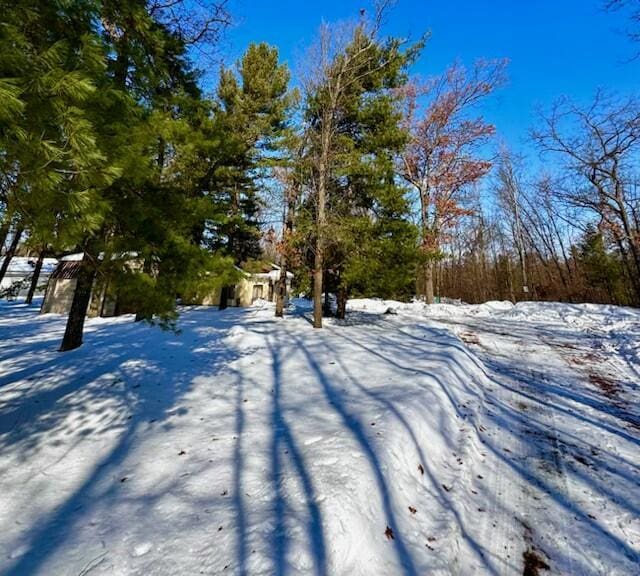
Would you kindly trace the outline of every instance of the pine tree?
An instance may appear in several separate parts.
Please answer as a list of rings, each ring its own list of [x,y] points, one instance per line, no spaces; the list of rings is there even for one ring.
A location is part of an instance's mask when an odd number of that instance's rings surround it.
[[[212,250],[221,250],[232,258],[236,265],[261,256],[260,240],[262,223],[260,219],[263,202],[258,189],[277,160],[282,138],[287,130],[287,114],[295,96],[288,92],[289,72],[285,65],[278,63],[278,50],[264,44],[251,44],[237,66],[237,74],[229,69],[222,69],[218,89],[218,106],[214,114],[212,131],[220,137],[220,146],[210,168],[205,185],[217,219],[208,221],[205,234],[207,243]],[[227,306],[228,291],[225,287],[221,295],[220,308]]]
[[[98,133],[98,143],[119,176],[99,191],[106,215],[96,230],[83,236],[77,247],[84,253],[61,350],[69,350],[81,345],[83,326],[91,292],[97,279],[101,290],[110,290],[123,305],[138,310],[138,318],[170,325],[176,317],[176,296],[202,291],[216,283],[216,278],[224,278],[230,267],[226,260],[207,253],[192,239],[192,232],[202,216],[192,180],[182,176],[178,168],[193,151],[188,139],[198,121],[201,96],[196,84],[197,76],[186,57],[186,42],[174,28],[158,19],[158,13],[133,0],[129,2],[103,2],[100,15],[104,26],[103,41],[110,56],[106,73],[101,78],[100,98],[94,102],[92,119]]]
[[[624,301],[622,288],[623,268],[622,262],[614,254],[607,250],[604,235],[593,226],[589,224],[577,249],[577,259],[590,288],[597,290],[604,290],[609,301],[616,303]]]
[[[361,23],[355,27],[347,45],[332,55],[330,35],[326,29],[321,39],[321,61],[315,79],[308,84],[306,98],[306,121],[310,144],[307,162],[311,165],[312,189],[306,213],[314,222],[307,228],[313,237],[314,309],[314,327],[322,327],[322,310],[321,295],[323,287],[326,296],[332,287],[338,293],[339,315],[343,317],[349,291],[357,286],[365,293],[374,286],[364,271],[377,260],[384,261],[390,274],[384,273],[385,278],[397,275],[400,267],[411,271],[413,257],[403,258],[414,250],[412,226],[407,222],[408,206],[404,191],[394,180],[394,159],[406,142],[406,134],[402,128],[396,92],[406,81],[406,69],[422,49],[422,41],[402,51],[402,41],[392,38],[383,41],[377,38],[378,29]],[[395,265],[385,258],[385,249],[393,245],[400,247],[396,254],[404,257]]]
[[[0,90],[4,98],[0,98],[0,165],[2,197],[6,220],[16,219],[14,238],[24,231],[31,237],[61,247],[74,242],[79,236],[96,230],[104,213],[98,189],[108,184],[117,175],[98,146],[96,131],[90,120],[92,102],[97,94],[97,84],[105,69],[105,55],[98,37],[92,33],[92,4],[86,1],[72,10],[64,10],[52,2],[20,0],[16,2],[1,2],[3,20],[0,30]]]

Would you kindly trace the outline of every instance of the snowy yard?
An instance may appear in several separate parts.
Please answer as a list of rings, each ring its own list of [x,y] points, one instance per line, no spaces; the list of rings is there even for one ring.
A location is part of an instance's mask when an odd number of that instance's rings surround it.
[[[82,349],[58,354],[65,319],[14,302],[0,307],[0,573],[6,576],[234,574],[431,575],[639,574],[640,554],[640,311],[591,305],[489,303],[481,306],[403,305],[370,300],[353,302],[346,323],[330,322],[324,330],[313,330],[301,305],[283,320],[275,320],[270,304],[241,310],[189,309],[182,314],[179,335],[132,322],[132,317],[89,320]]]

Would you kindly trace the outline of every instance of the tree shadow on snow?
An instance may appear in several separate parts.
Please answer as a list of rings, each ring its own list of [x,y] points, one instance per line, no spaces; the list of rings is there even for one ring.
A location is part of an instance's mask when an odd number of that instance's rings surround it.
[[[57,340],[33,339],[20,323],[30,315],[38,327],[29,329],[35,333],[50,324],[60,324],[64,320],[53,316],[33,318],[37,310],[26,311],[20,306],[13,333],[3,325],[3,332],[10,333],[3,345],[0,360],[29,356],[29,366],[22,364],[13,371],[5,369],[0,394],[0,452],[11,450],[24,460],[44,447],[74,438],[70,451],[85,436],[116,435],[115,442],[99,459],[77,488],[57,508],[41,514],[36,523],[22,537],[19,545],[24,551],[5,568],[4,576],[26,576],[37,573],[74,532],[81,516],[93,507],[102,506],[117,498],[122,488],[121,467],[141,434],[150,427],[171,429],[171,418],[186,416],[186,408],[180,406],[181,400],[191,389],[195,378],[214,375],[239,355],[221,340],[246,312],[241,309],[218,315],[214,310],[194,310],[180,320],[180,334],[169,333],[143,324],[123,321],[90,323],[82,348],[62,354],[56,351]],[[10,307],[5,307],[2,312],[11,314]],[[68,419],[71,412],[76,418]]]

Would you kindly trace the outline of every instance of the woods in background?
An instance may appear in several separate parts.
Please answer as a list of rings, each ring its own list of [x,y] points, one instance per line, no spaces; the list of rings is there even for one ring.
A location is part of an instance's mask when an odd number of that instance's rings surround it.
[[[86,0],[80,3],[45,0],[0,0],[0,241],[3,251],[0,280],[18,252],[43,257],[81,253],[77,282],[61,350],[79,347],[92,290],[112,291],[141,320],[171,326],[177,315],[177,302],[196,303],[213,290],[220,290],[220,308],[226,307],[242,266],[271,258],[279,263],[276,315],[284,315],[287,271],[295,272],[296,290],[314,297],[314,327],[321,328],[323,315],[345,316],[347,299],[364,295],[407,300],[417,295],[428,303],[444,296],[474,303],[490,299],[542,299],[640,305],[639,100],[600,92],[587,104],[563,99],[538,119],[530,139],[540,152],[543,164],[499,147],[495,127],[482,116],[482,107],[507,81],[507,60],[480,61],[467,68],[456,62],[435,78],[421,80],[410,75],[412,65],[428,47],[425,37],[413,43],[382,33],[387,1],[345,24],[324,24],[302,63],[302,76],[294,79],[275,47],[252,43],[234,67],[220,66],[215,93],[204,94],[192,52],[214,54],[230,18],[224,1]],[[34,274],[28,300],[32,300],[39,274]],[[610,8],[625,8],[625,2],[610,2]]]
[[[560,100],[540,119],[531,137],[553,169],[542,169],[537,177],[526,170],[525,160],[503,150],[488,191],[496,199],[489,209],[479,206],[456,231],[448,247],[448,257],[438,269],[441,293],[473,303],[491,298],[517,300],[536,299],[638,305],[640,301],[640,194],[638,166],[640,147],[640,102],[635,98],[622,99],[599,92],[590,104],[582,107],[567,99]]]

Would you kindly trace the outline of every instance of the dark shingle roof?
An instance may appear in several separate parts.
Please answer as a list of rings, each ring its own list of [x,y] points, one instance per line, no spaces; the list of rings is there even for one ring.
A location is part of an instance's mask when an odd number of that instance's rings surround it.
[[[51,279],[75,279],[77,278],[81,263],[80,261],[60,261],[51,275]]]

